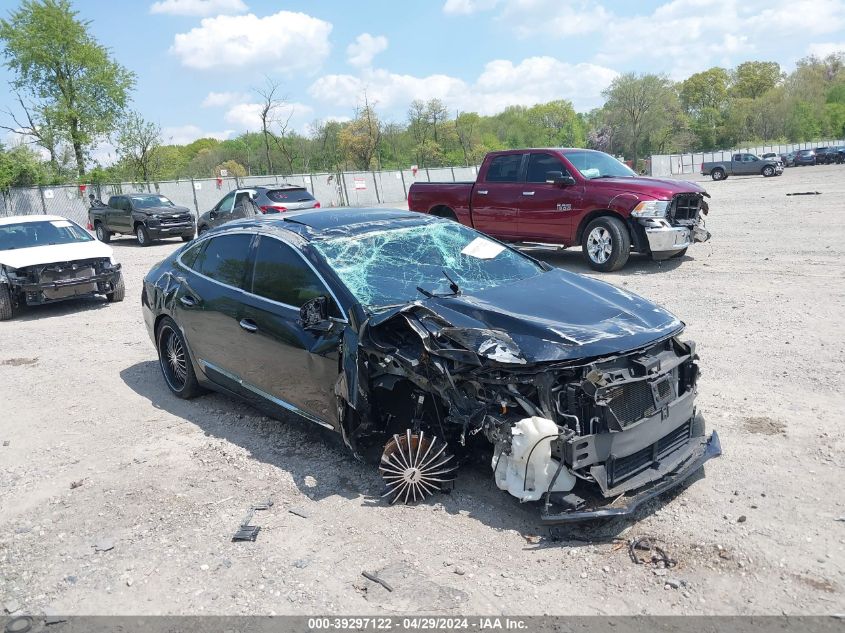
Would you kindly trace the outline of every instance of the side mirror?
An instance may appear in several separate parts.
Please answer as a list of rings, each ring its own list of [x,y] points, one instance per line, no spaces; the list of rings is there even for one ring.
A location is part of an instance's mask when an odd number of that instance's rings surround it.
[[[546,174],[546,183],[561,186],[574,185],[575,181],[573,177],[569,175],[565,175],[560,171],[548,171]]]
[[[300,309],[300,322],[305,329],[315,331],[325,332],[331,328],[331,322],[328,317],[328,298],[325,296],[319,296],[311,299],[304,303]]]

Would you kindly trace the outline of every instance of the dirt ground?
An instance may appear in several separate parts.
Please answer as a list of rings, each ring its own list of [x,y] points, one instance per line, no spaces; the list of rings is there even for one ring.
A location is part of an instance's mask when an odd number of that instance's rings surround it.
[[[379,498],[380,480],[374,469],[351,459],[333,437],[298,420],[274,421],[229,398],[211,394],[186,403],[167,392],[138,306],[143,274],[182,242],[169,241],[144,249],[125,239],[113,243],[126,276],[127,300],[120,305],[92,299],[28,310],[0,328],[0,611],[37,613],[46,607],[65,614],[407,614],[828,614],[845,612],[845,505],[843,455],[845,447],[845,165],[787,169],[781,178],[739,177],[705,185],[711,194],[710,242],[691,248],[687,257],[658,264],[635,254],[623,272],[595,275],[659,302],[684,320],[701,356],[699,409],[721,438],[725,455],[706,464],[703,475],[675,494],[648,505],[635,519],[554,531],[538,526],[538,509],[496,489],[488,467],[462,469],[454,492],[413,507],[388,507]],[[637,536],[652,536],[679,563],[668,571],[631,563],[624,541]],[[261,531],[254,543],[231,543],[233,531],[251,506],[270,498],[275,505],[254,515]],[[542,256],[552,264],[589,275],[578,250]],[[392,592],[362,577],[362,570],[377,573],[393,586]],[[787,196],[811,190],[822,195]]]

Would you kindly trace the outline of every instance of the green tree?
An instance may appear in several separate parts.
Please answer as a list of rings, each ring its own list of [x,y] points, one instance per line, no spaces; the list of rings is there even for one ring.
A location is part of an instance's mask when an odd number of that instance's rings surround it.
[[[158,154],[161,146],[161,129],[157,124],[146,121],[136,112],[131,112],[125,118],[120,128],[117,138],[116,152],[120,159],[126,162],[131,171],[133,178],[148,182],[157,175],[161,167]]]
[[[20,145],[7,151],[0,145],[0,190],[13,186],[31,186],[41,183],[44,175],[38,155],[28,147]]]
[[[734,70],[732,92],[735,97],[755,99],[776,86],[782,79],[781,67],[775,62],[749,61],[741,64]]]
[[[616,126],[627,140],[633,164],[637,165],[643,139],[664,125],[662,106],[674,96],[669,80],[665,76],[650,74],[638,75],[633,72],[617,76],[603,94],[607,100],[605,106]]]
[[[365,94],[363,106],[358,108],[355,118],[343,127],[338,136],[339,143],[341,152],[347,160],[357,169],[367,170],[373,168],[373,160],[377,155],[381,140],[382,127],[373,105],[369,103]]]
[[[24,0],[8,19],[0,20],[0,37],[5,47],[6,66],[15,74],[12,83],[15,90],[28,93],[38,102],[37,106],[45,118],[72,147],[79,177],[85,174],[86,152],[92,144],[114,130],[134,86],[135,76],[111,58],[110,52],[89,34],[89,22],[79,19],[69,0]]]

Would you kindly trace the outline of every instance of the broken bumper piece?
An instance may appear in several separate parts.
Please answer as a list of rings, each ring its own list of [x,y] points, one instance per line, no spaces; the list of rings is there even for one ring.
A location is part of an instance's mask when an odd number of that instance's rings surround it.
[[[661,478],[647,485],[613,499],[586,500],[572,493],[551,493],[541,515],[541,521],[548,525],[563,524],[603,518],[611,518],[631,515],[644,503],[680,485],[701,468],[705,462],[722,454],[718,433],[714,431],[709,437],[700,437],[697,445],[692,448],[687,459]]]

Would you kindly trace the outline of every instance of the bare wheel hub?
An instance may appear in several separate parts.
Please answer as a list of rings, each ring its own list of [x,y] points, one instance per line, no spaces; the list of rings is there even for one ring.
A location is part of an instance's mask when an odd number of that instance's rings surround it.
[[[409,503],[420,501],[433,494],[442,490],[442,484],[453,481],[456,467],[452,454],[448,453],[446,443],[436,437],[426,437],[422,431],[418,434],[413,434],[409,428],[404,435],[394,435],[386,444],[381,460],[379,471],[387,486],[387,491],[381,496],[390,498],[390,504],[398,502]]]

